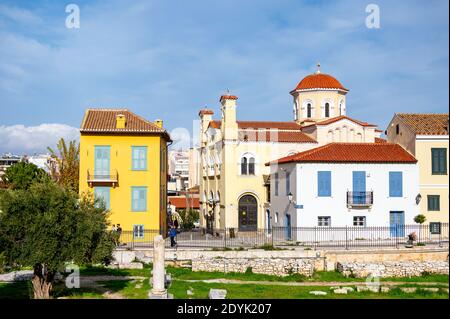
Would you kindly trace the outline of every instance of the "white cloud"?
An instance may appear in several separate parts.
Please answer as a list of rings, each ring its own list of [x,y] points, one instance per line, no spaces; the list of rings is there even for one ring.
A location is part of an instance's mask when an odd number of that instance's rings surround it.
[[[25,24],[29,25],[30,24],[37,24],[42,22],[42,19],[38,16],[34,14],[30,11],[25,9],[16,7],[8,6],[0,4],[0,16],[3,16],[8,18],[16,22]]]
[[[61,138],[68,140],[79,140],[79,129],[63,124],[50,123],[52,124],[42,124],[35,126],[14,125],[10,126],[0,125],[0,153],[4,153],[9,152],[17,154],[29,154],[46,152],[48,146],[54,148],[58,140]]]

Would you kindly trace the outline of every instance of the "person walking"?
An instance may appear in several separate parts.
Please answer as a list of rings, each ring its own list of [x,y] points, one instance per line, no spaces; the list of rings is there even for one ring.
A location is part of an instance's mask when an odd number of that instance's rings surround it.
[[[169,236],[171,241],[171,247],[173,247],[177,244],[175,240],[176,234],[177,236],[177,231],[175,227],[172,225],[171,224],[169,232]]]
[[[122,231],[122,229],[120,225],[121,224],[117,224],[117,230],[116,228],[117,238],[117,246],[120,246],[121,242],[120,244],[120,239]]]

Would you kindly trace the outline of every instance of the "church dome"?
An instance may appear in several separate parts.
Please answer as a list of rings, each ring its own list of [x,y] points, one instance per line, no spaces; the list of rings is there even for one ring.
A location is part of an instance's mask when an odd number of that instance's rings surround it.
[[[301,90],[320,89],[335,89],[342,90],[348,92],[348,91],[337,79],[332,76],[328,74],[323,74],[318,72],[314,74],[310,74],[301,80],[293,91]]]

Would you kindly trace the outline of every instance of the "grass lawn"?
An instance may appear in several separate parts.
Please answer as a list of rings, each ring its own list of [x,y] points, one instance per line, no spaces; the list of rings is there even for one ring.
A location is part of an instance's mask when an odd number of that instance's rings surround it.
[[[176,299],[180,298],[184,299],[189,297],[186,292],[189,288],[194,294],[190,298],[199,299],[208,298],[209,289],[214,288],[227,290],[227,299],[412,299],[416,298],[423,299],[448,299],[448,294],[442,290],[437,293],[419,290],[415,293],[404,293],[398,288],[394,288],[388,293],[356,292],[352,292],[345,295],[339,295],[332,293],[329,287],[300,286],[288,286],[240,284],[193,283],[178,281],[174,281],[168,291],[173,294]],[[324,291],[328,293],[326,296],[318,296],[312,295],[308,292],[313,291]]]
[[[444,291],[443,287],[448,287],[449,275],[428,275],[420,277],[404,278],[383,278],[382,282],[390,281],[405,282],[401,287],[415,287],[419,289],[414,293],[406,293],[401,291],[399,287],[391,289],[389,293],[351,292],[346,295],[337,295],[332,292],[329,287],[317,286],[284,286],[280,285],[212,283],[196,282],[187,282],[183,280],[231,279],[236,280],[282,282],[342,282],[341,286],[351,282],[361,282],[365,279],[347,278],[336,272],[316,272],[313,277],[309,278],[299,275],[293,275],[282,277],[252,273],[252,272],[243,273],[193,272],[187,268],[167,267],[167,272],[171,273],[173,281],[168,291],[176,298],[207,298],[209,289],[213,288],[224,289],[228,291],[227,298],[260,299],[302,299],[353,298],[358,299],[372,298],[376,299],[385,298],[408,299],[413,298],[448,299],[448,293]],[[145,265],[144,269],[112,269],[101,267],[84,267],[80,269],[80,274],[85,277],[96,276],[140,276],[146,278],[142,280],[118,280],[113,278],[107,281],[99,281],[94,285],[77,289],[67,289],[62,282],[54,285],[53,297],[74,298],[115,298],[146,299],[150,288],[149,278],[151,271],[151,265]],[[0,282],[0,298],[17,299],[28,299],[33,297],[31,281],[5,284]],[[436,284],[428,287],[440,287],[439,292],[431,292],[422,290],[414,283],[419,282],[435,282]],[[313,290],[325,291],[329,294],[325,296],[316,296],[308,293]],[[187,296],[187,290],[193,290],[193,296]]]
[[[193,272],[188,268],[167,267],[167,271],[172,274],[173,278],[188,280],[197,280],[216,279],[220,278],[227,279],[251,281],[268,281],[291,282],[355,282],[364,282],[366,278],[351,278],[343,276],[341,273],[332,271],[318,271],[311,277],[295,274],[283,277],[261,274],[256,274],[251,272],[243,273],[204,272]],[[379,281],[384,282],[392,281],[399,282],[439,282],[448,284],[449,280],[449,275],[430,274],[418,277],[388,278],[383,278]]]

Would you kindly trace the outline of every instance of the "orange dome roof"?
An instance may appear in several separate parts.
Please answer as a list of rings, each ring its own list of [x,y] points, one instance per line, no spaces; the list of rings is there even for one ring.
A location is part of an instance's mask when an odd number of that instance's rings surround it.
[[[294,91],[298,90],[313,89],[338,89],[348,91],[337,79],[330,75],[326,74],[319,73],[315,73],[307,76],[303,79],[302,79],[294,90]]]

